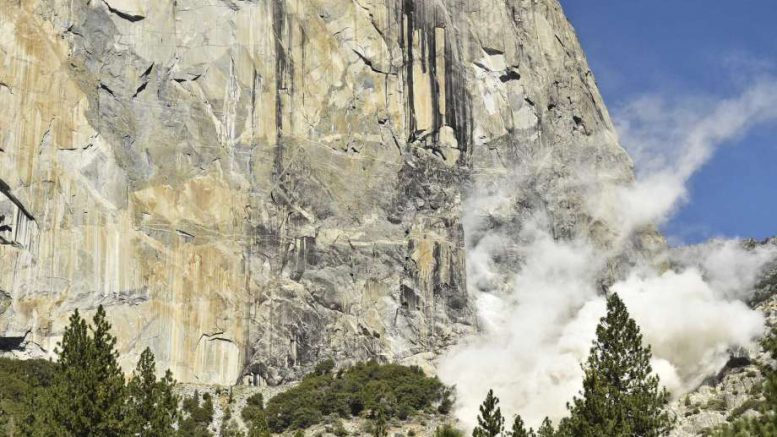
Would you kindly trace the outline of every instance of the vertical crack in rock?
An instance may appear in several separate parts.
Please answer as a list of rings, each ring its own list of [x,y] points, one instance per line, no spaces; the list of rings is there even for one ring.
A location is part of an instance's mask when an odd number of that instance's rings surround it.
[[[284,108],[284,94],[290,94],[289,83],[292,79],[291,66],[285,47],[291,47],[290,34],[285,46],[283,41],[286,36],[287,20],[285,8],[285,0],[272,0],[272,29],[274,41],[275,59],[275,119],[276,139],[274,162],[274,176],[277,185],[282,178],[283,167],[284,137],[284,112],[291,108]]]
[[[466,74],[459,56],[459,41],[455,25],[448,13],[439,3],[416,0],[401,0],[399,46],[403,53],[404,77],[406,100],[407,129],[409,136],[408,142],[412,143],[424,136],[429,136],[435,146],[439,142],[441,129],[445,126],[452,128],[461,154],[459,159],[466,163],[472,136],[471,104],[466,85]],[[428,110],[427,103],[431,106]]]

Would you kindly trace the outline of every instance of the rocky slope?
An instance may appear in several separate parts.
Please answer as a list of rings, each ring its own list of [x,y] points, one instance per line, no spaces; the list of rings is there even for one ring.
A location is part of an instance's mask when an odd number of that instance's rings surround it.
[[[497,183],[521,170],[532,172],[527,189],[510,194],[510,209],[501,225],[517,229],[528,215],[542,210],[557,238],[586,235],[605,248],[613,243],[612,224],[587,214],[579,182],[581,173],[605,186],[632,180],[631,161],[622,150],[575,35],[556,0],[24,0],[2,0],[0,22],[0,348],[17,356],[50,355],[71,311],[105,305],[117,333],[124,366],[130,367],[147,345],[180,381],[228,384],[241,380],[275,385],[295,378],[324,356],[343,363],[372,357],[425,364],[463,334],[477,329],[464,266],[463,199],[472,187]],[[659,236],[647,230],[627,250],[641,251],[663,244]]]
[[[669,409],[677,418],[677,425],[671,434],[672,437],[689,437],[699,435],[739,418],[760,414],[757,409],[763,401],[764,366],[773,366],[777,364],[757,341],[750,346],[731,351],[731,356],[728,362],[719,373],[708,378],[701,386],[671,403]],[[754,288],[750,304],[764,314],[768,329],[774,330],[777,326],[777,261],[773,261],[766,265]],[[777,238],[771,238],[764,241],[747,240],[742,242],[743,246],[749,249],[766,246],[777,247]]]

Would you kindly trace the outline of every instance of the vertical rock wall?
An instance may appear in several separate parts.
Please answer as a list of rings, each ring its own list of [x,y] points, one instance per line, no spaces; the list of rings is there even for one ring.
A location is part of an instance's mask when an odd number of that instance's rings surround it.
[[[520,168],[533,167],[533,188],[515,194],[505,228],[516,227],[533,211],[546,210],[559,239],[582,233],[607,246],[609,225],[590,218],[575,182],[581,168],[604,184],[628,183],[632,178],[630,161],[620,146],[575,36],[556,0],[1,0],[0,27],[0,216],[0,335],[16,339],[6,352],[26,356],[51,354],[71,311],[106,306],[117,333],[124,366],[129,368],[146,345],[181,381],[230,384],[241,379],[276,384],[296,377],[326,356],[342,362],[372,358],[424,364],[477,325],[465,273],[462,199],[474,185],[495,183]]]

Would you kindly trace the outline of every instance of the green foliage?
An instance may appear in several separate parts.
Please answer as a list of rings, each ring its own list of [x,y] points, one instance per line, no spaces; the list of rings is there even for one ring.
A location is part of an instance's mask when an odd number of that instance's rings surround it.
[[[31,360],[23,361],[5,358],[0,358],[0,434],[10,436],[19,436],[31,433],[29,429],[30,422],[33,418],[34,409],[33,403],[35,398],[40,396],[52,385],[55,372],[55,364],[45,360]]]
[[[727,403],[725,398],[713,398],[708,401],[704,408],[707,410],[724,411],[727,409]]]
[[[52,433],[63,435],[99,435],[112,436],[122,434],[127,428],[124,420],[126,395],[124,377],[117,361],[118,354],[115,348],[116,339],[110,333],[110,327],[104,309],[100,305],[93,319],[93,327],[89,327],[77,310],[70,316],[70,324],[66,327],[62,341],[57,349],[59,357],[56,367],[54,382],[50,390],[35,400],[38,408],[34,415],[31,433],[35,435],[48,435]]]
[[[248,428],[248,437],[270,437],[270,430],[268,425],[264,408],[264,404],[263,395],[260,393],[256,393],[246,399],[246,405],[242,410],[241,415]]]
[[[649,437],[667,435],[674,425],[664,409],[668,401],[668,393],[660,387],[658,377],[653,374],[650,364],[651,352],[650,347],[643,346],[642,336],[636,323],[631,319],[625,306],[616,293],[607,299],[607,315],[601,319],[596,331],[597,335],[587,362],[583,367],[585,374],[580,398],[575,398],[569,408],[572,416],[562,421],[560,428],[561,434],[578,437],[621,436],[644,436]]]
[[[199,392],[195,391],[192,397],[183,399],[183,406],[184,416],[179,424],[178,435],[182,437],[207,437],[211,435],[208,427],[212,421],[214,412],[212,399],[209,393],[205,393],[202,397],[201,402]]]
[[[335,366],[335,362],[331,359],[327,359],[320,362],[315,366],[314,373],[317,375],[326,375],[332,372]]]
[[[248,437],[267,437],[271,436],[269,427],[265,416],[263,412],[255,417],[251,422],[246,422],[249,428]]]
[[[516,415],[513,422],[510,433],[510,437],[530,437],[530,432],[526,430],[525,425],[520,415]]]
[[[148,348],[143,352],[129,383],[125,383],[124,375],[119,365],[115,337],[110,333],[111,327],[103,306],[98,306],[91,327],[76,310],[71,316],[62,339],[57,348],[58,361],[54,363],[35,361],[15,364],[5,361],[11,371],[26,368],[30,373],[7,386],[8,398],[17,402],[8,402],[0,389],[0,406],[5,414],[0,415],[0,423],[6,422],[8,435],[55,436],[120,436],[129,435],[145,437],[168,436],[173,433],[177,415],[177,399],[173,392],[174,381],[169,371],[162,380],[156,380],[154,356]],[[24,395],[14,391],[19,389],[25,389]]]
[[[541,424],[535,435],[533,431],[529,434],[533,437],[553,437],[557,435],[556,431],[555,431],[551,421],[547,416]]]
[[[93,345],[92,349],[93,355],[90,369],[94,379],[90,381],[94,389],[91,393],[94,401],[93,420],[92,424],[97,435],[116,435],[125,432],[124,420],[125,406],[125,380],[124,375],[118,363],[119,354],[116,348],[116,337],[110,333],[111,324],[107,321],[107,315],[101,304],[97,310],[93,319],[92,336]]]
[[[499,399],[493,394],[493,390],[489,390],[487,394],[486,398],[479,408],[480,413],[477,419],[478,425],[473,431],[473,437],[494,437],[500,435],[504,429],[504,418],[501,413],[499,405]]]
[[[157,380],[154,355],[147,347],[142,353],[137,366],[127,387],[127,415],[126,419],[127,431],[132,435],[138,435],[152,437],[164,437],[174,434],[174,426],[178,418],[178,397],[172,392],[175,382],[169,369],[161,380]]]
[[[334,424],[332,431],[331,431],[335,436],[340,437],[344,437],[348,435],[348,431],[346,430],[344,425],[342,421],[341,420],[337,420]]]
[[[322,422],[324,417],[334,415],[345,418],[361,415],[366,415],[375,421],[379,413],[384,415],[386,421],[396,418],[404,419],[417,412],[431,408],[443,402],[445,387],[437,378],[426,377],[420,368],[389,364],[382,365],[375,362],[361,363],[333,374],[329,363],[308,375],[296,386],[268,400],[264,413],[271,431],[280,432],[290,429],[301,429]]]
[[[444,387],[442,393],[442,400],[441,400],[437,410],[441,414],[446,415],[451,412],[454,404],[455,395],[453,387]]]
[[[220,431],[221,437],[245,437],[245,433],[240,430],[237,424],[234,420],[232,416],[231,408],[228,405],[225,409],[224,414],[222,421],[222,425]],[[231,394],[231,388],[230,390],[230,396]]]
[[[246,424],[253,424],[255,421],[260,428],[266,428],[266,421],[264,407],[263,395],[261,393],[257,393],[247,398],[246,405],[242,410],[241,415]],[[251,429],[250,425],[248,429]],[[260,421],[263,425],[259,423]]]
[[[376,413],[373,421],[371,425],[371,432],[374,437],[387,437],[387,426],[386,417],[385,413],[384,408],[379,407]]]
[[[730,412],[727,420],[732,421],[738,418],[748,410],[758,410],[762,407],[762,403],[759,399],[751,398],[746,400],[741,404]]]
[[[439,427],[435,430],[434,437],[464,437],[464,433],[456,428],[449,424],[444,424],[443,426]]]

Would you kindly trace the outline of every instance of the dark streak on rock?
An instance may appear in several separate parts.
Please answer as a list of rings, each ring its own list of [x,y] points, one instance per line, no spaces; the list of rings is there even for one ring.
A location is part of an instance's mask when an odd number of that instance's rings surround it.
[[[145,78],[149,76],[155,64],[153,62],[140,76],[141,79]]]
[[[145,17],[141,15],[136,15],[127,13],[114,8],[110,5],[107,1],[103,0],[105,4],[110,12],[125,20],[132,22],[137,22],[143,20]]]
[[[24,206],[11,192],[9,185],[0,178],[0,194],[4,195],[7,198],[18,207],[21,212],[31,221],[35,221],[34,217]]]
[[[110,95],[115,97],[115,95],[114,91],[105,84],[101,82],[99,86],[99,88],[109,93]]]
[[[174,81],[180,84],[180,83],[187,82],[193,82],[198,80],[202,75],[203,74],[198,74],[193,77],[189,79],[183,78],[173,78]]]
[[[416,128],[414,101],[413,62],[413,31],[415,27],[414,22],[414,4],[413,0],[402,0],[401,14],[400,19],[405,21],[400,28],[400,36],[399,45],[402,50],[404,56],[405,74],[405,79],[407,94],[407,127],[408,132],[415,132]]]
[[[520,80],[521,76],[520,75],[517,71],[513,70],[508,70],[503,74],[499,76],[500,81],[504,83],[514,80]]]
[[[7,83],[3,82],[0,81],[0,88],[3,88],[8,90],[11,95],[14,95],[13,90]]]
[[[282,177],[283,161],[283,114],[284,110],[282,93],[286,88],[284,79],[289,67],[289,63],[282,39],[286,32],[285,0],[273,0],[273,6],[272,29],[275,40],[275,110],[276,136],[276,143],[274,161],[274,172],[273,177],[277,180]]]
[[[147,80],[146,82],[143,82],[136,90],[132,97],[133,98],[137,97],[147,86],[148,84]]]
[[[384,71],[379,69],[374,65],[373,61],[358,51],[354,49],[352,49],[355,54],[362,60],[364,64],[374,72],[376,73],[383,74],[393,74],[390,72]]]
[[[469,156],[472,134],[471,107],[465,79],[465,69],[461,64],[458,54],[459,49],[454,33],[456,28],[451,22],[444,10],[434,3],[420,0],[401,0],[399,43],[403,53],[406,97],[407,130],[410,134],[409,143],[418,140],[416,134],[419,130],[417,124],[415,111],[414,76],[414,36],[417,32],[420,52],[421,71],[429,75],[432,102],[432,127],[433,140],[437,142],[439,129],[445,125],[450,126],[455,132],[461,153],[461,160],[466,160]],[[443,55],[444,65],[437,65],[437,27],[445,30]],[[441,86],[437,77],[437,70],[444,66],[445,75],[445,114],[441,114],[440,101]]]
[[[490,56],[496,55],[500,55],[504,54],[504,51],[502,50],[497,49],[489,47],[483,47],[483,50]]]

